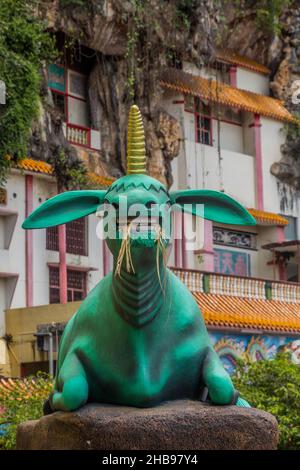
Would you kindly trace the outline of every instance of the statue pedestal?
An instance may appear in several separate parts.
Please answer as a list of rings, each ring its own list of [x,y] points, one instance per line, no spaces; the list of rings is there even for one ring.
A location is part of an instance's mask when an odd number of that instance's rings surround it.
[[[112,405],[96,404],[90,404],[73,413],[57,412],[35,421],[29,421],[19,426],[17,436],[17,448],[24,450],[85,450],[89,449],[102,450],[215,450],[223,449],[247,450],[276,449],[278,441],[278,428],[276,419],[268,413],[252,408],[239,408],[235,406],[220,407],[207,405],[196,401],[183,400],[165,403],[154,408],[142,409]]]

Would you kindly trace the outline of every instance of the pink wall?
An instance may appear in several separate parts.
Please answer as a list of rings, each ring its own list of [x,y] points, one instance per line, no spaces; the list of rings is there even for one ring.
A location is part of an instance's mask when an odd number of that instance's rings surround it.
[[[279,280],[282,281],[286,281],[287,279],[287,273],[286,266],[283,264],[279,264],[278,268],[279,270]],[[285,234],[284,227],[282,226],[277,226],[277,242],[280,243],[285,241]]]

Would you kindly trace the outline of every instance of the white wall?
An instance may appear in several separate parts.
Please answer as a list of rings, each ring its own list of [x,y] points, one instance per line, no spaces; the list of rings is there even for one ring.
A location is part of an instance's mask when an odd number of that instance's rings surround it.
[[[237,68],[237,88],[238,88],[254,92],[260,94],[265,95],[269,95],[269,76],[262,74],[238,67]]]
[[[215,118],[212,122],[213,136],[213,141],[212,143],[214,147],[218,147],[219,135],[219,128],[220,126],[220,148],[228,150],[235,152],[244,153],[243,128],[242,126],[225,122],[221,122],[219,127],[218,122]]]
[[[8,199],[7,204],[5,207],[8,210],[13,211],[18,213],[16,224],[12,237],[9,249],[5,250],[1,250],[4,262],[0,262],[0,271],[10,273],[18,273],[19,277],[15,292],[12,301],[11,307],[15,308],[23,306],[25,295],[25,232],[21,226],[25,218],[25,178],[21,175],[14,175],[8,180],[7,186],[6,186]]]

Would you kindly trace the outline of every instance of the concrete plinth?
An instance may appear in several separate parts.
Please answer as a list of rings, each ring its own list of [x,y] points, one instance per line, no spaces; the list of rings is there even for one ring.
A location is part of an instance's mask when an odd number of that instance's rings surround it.
[[[24,450],[85,450],[89,449],[104,450],[186,450],[249,449],[253,450],[270,449],[276,449],[278,441],[278,427],[276,419],[268,413],[252,408],[239,408],[235,406],[220,407],[207,405],[200,402],[184,400],[166,403],[154,408],[144,409],[98,404],[90,404],[73,413],[57,412],[35,421],[29,421],[19,426],[17,436],[17,448]]]

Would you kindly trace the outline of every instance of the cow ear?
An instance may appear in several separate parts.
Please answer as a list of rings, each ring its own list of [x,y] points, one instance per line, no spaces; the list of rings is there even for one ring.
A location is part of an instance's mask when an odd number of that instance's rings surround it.
[[[103,203],[106,192],[105,190],[82,190],[80,191],[68,191],[57,195],[46,201],[31,214],[24,222],[22,226],[25,229],[37,229],[50,227],[66,223],[88,215],[97,211],[98,207]]]
[[[170,193],[171,202],[176,210],[176,208],[200,217],[216,222],[233,225],[256,225],[256,222],[252,215],[238,202],[229,196],[221,192],[210,190],[184,190]]]

